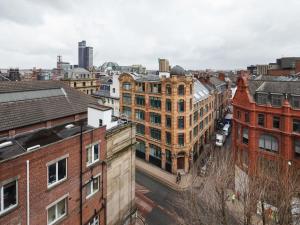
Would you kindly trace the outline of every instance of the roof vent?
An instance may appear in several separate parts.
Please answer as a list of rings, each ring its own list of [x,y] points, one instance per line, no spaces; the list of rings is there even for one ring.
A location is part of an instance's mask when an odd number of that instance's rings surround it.
[[[69,129],[74,127],[74,125],[73,124],[69,124],[64,127],[67,129]]]
[[[13,144],[12,141],[7,141],[5,142],[4,142],[0,144],[0,148],[5,148],[3,147],[11,146]]]
[[[27,148],[27,151],[30,151],[35,149],[40,148],[40,145],[37,145]]]

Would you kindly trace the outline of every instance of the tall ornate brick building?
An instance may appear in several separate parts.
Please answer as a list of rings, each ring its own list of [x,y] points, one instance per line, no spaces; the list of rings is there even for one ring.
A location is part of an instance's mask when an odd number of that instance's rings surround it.
[[[285,166],[293,164],[299,167],[300,163],[300,82],[296,79],[288,77],[283,77],[279,79],[269,76],[261,76],[256,80],[249,80],[247,72],[242,72],[237,81],[237,90],[233,100],[234,113],[233,120],[233,135],[232,133],[233,146],[236,159],[236,169],[237,175],[242,175],[254,173],[257,163],[261,159],[269,160],[271,162],[275,160],[281,160]]]
[[[209,137],[212,133],[214,128],[213,113],[214,98],[203,84],[188,74],[179,66],[174,66],[170,73],[163,73],[163,75],[142,75],[131,73],[125,73],[120,76],[120,114],[137,123],[136,124],[137,141],[138,143],[136,151],[137,156],[161,168],[173,173],[180,171],[188,172],[191,164],[198,156],[204,144],[208,142]]]

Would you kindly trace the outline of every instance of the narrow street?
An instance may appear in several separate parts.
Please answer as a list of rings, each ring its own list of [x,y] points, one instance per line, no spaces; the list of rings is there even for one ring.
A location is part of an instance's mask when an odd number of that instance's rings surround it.
[[[177,199],[178,193],[170,189],[147,175],[137,170],[136,173],[136,200],[138,208],[142,215],[145,219],[148,225],[175,225],[180,224],[180,218],[177,218],[176,213],[174,213],[175,208],[174,207],[174,200]]]

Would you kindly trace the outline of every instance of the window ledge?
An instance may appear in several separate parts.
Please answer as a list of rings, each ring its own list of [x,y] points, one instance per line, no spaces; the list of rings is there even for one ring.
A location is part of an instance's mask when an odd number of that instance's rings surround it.
[[[64,178],[61,180],[49,185],[47,185],[47,190],[51,190],[60,184],[68,180],[68,177]]]
[[[87,196],[86,195],[86,200],[90,199],[91,198],[98,193],[100,189],[98,189],[98,190],[91,194]]]
[[[4,216],[5,216],[18,208],[20,208],[18,202],[17,204],[13,206],[8,209],[4,210],[5,211],[0,212],[0,218]]]
[[[88,164],[87,162],[86,167],[87,168],[92,168],[100,164],[102,164],[103,161],[99,159],[99,160],[92,162],[94,163]]]
[[[50,223],[47,222],[48,225],[53,225],[60,224],[60,223],[68,218],[68,213],[62,217],[54,222]]]

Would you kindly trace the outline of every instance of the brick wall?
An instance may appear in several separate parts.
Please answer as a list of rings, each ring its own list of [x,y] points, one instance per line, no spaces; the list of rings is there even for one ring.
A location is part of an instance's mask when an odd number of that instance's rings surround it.
[[[6,214],[0,216],[0,224],[9,224],[13,225],[22,224],[26,224],[26,160],[29,160],[30,164],[30,221],[32,225],[47,224],[47,206],[61,197],[68,194],[68,199],[67,203],[68,207],[67,216],[63,219],[61,224],[71,224],[73,225],[80,224],[80,162],[80,135],[77,135],[49,145],[33,151],[8,161],[0,163],[0,182],[14,177],[18,177],[18,206],[14,209]],[[102,198],[106,196],[106,167],[101,163],[96,164],[92,167],[86,168],[86,152],[85,145],[99,141],[100,145],[100,159],[104,160],[106,155],[105,128],[100,128],[83,134],[83,158],[82,162],[83,170],[83,184],[90,180],[92,175],[102,174],[103,184],[99,184],[104,188],[86,201],[86,188],[83,188],[83,222],[84,224],[90,220],[96,212],[101,214],[101,219],[104,223],[105,209],[101,206]],[[67,179],[61,183],[49,189],[47,187],[47,163],[63,156],[67,156]]]

